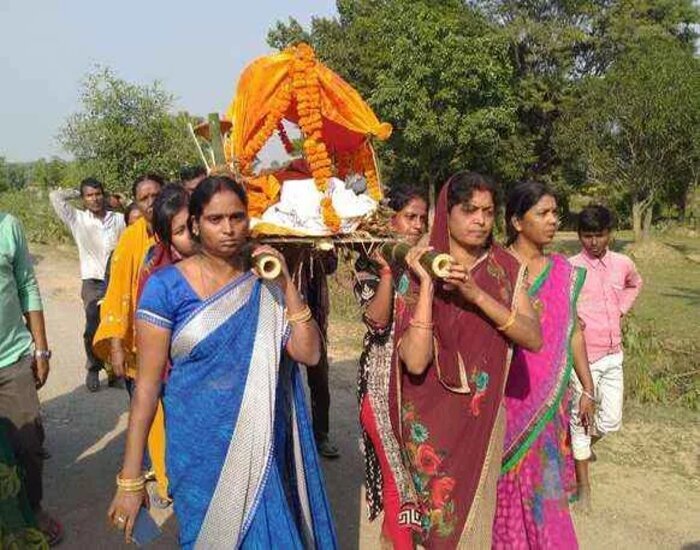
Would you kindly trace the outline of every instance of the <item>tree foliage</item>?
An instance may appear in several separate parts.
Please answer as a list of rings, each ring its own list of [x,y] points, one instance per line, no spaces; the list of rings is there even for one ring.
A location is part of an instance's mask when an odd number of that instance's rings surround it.
[[[174,99],[157,81],[149,85],[133,84],[119,78],[109,69],[99,68],[87,75],[83,83],[82,94],[82,110],[70,116],[61,131],[59,138],[64,148],[75,157],[81,175],[95,176],[110,187],[122,190],[128,189],[135,178],[146,173],[156,172],[172,178],[182,165],[197,162],[196,150],[187,133],[188,114],[172,114]]]
[[[590,78],[583,84],[560,126],[561,151],[569,151],[571,158],[576,159],[584,171],[586,182],[628,202],[631,209],[636,237],[640,238],[649,232],[653,207],[660,202],[669,200],[678,190],[679,185],[687,187],[697,180],[697,173],[700,168],[700,60],[678,45],[659,39],[646,42],[626,51],[607,72],[605,78]]]
[[[378,113],[381,119],[391,122],[395,129],[390,141],[379,149],[386,178],[391,183],[405,182],[442,183],[453,171],[468,167],[511,178],[522,169],[511,142],[516,132],[516,104],[511,85],[512,75],[507,37],[475,10],[455,1],[401,0],[340,0],[338,4],[339,17],[331,19],[315,18],[308,33],[293,19],[287,25],[278,23],[268,36],[269,44],[279,48],[304,39],[311,42],[320,58],[355,86]]]
[[[651,112],[662,111],[655,123],[659,136],[677,134],[679,123],[667,114],[662,77],[648,63],[636,70],[648,51],[658,63],[670,63],[668,71],[677,71],[684,62],[686,74],[677,74],[682,89],[694,86],[691,69],[700,11],[692,0],[444,0],[337,0],[337,18],[314,18],[308,30],[294,20],[278,24],[268,33],[268,42],[277,49],[299,41],[311,42],[320,58],[355,86],[382,118],[394,124],[395,132],[388,144],[378,150],[391,184],[405,181],[440,182],[455,169],[474,169],[489,172],[507,184],[517,179],[534,178],[550,183],[565,196],[580,191],[618,197],[631,206],[631,198],[640,188],[653,189],[653,202],[681,204],[700,171],[693,155],[681,155],[679,147],[660,158],[651,138],[639,143],[644,155],[675,168],[651,182],[651,171],[645,176],[647,184],[616,174],[612,166],[626,161],[620,148],[598,146],[596,155],[588,144],[597,141],[587,133],[602,118],[614,118],[612,102],[623,105],[622,88],[644,95]],[[680,102],[687,108],[684,122],[697,107],[688,96]],[[593,166],[606,170],[606,178],[594,176]],[[692,140],[685,130],[686,152],[693,149]],[[646,81],[646,70],[659,81]],[[656,165],[654,175],[664,169]]]

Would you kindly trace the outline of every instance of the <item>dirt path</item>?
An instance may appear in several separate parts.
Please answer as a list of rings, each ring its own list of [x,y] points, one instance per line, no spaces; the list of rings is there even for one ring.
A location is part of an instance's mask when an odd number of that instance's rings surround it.
[[[82,347],[83,312],[79,296],[79,273],[75,250],[71,248],[32,247],[45,305],[49,339],[54,352],[50,382],[41,393],[48,444],[52,457],[46,464],[45,505],[64,522],[67,540],[61,547],[81,549],[121,548],[120,539],[106,526],[105,513],[113,491],[114,477],[120,463],[124,440],[127,400],[125,390],[103,388],[98,394],[90,394],[84,387],[84,357]],[[602,443],[598,451],[599,460],[593,467],[595,487],[595,511],[587,517],[575,516],[582,548],[700,548],[700,422],[686,413],[634,410],[627,412],[627,423],[622,434]],[[357,328],[335,325],[330,334],[332,361],[332,432],[343,454],[339,460],[325,463],[326,478],[342,548],[378,548],[378,526],[366,523],[361,493],[362,465],[359,450],[355,393],[356,357],[349,335],[358,335]],[[177,528],[170,513],[159,513],[158,520],[165,524],[165,534],[154,547],[175,548]]]

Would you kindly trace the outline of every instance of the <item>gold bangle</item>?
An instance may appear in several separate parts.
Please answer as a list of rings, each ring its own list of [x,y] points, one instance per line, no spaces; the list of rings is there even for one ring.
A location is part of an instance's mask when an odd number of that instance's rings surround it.
[[[497,330],[504,332],[507,330],[515,323],[517,315],[517,309],[513,309],[510,314],[506,322],[502,325],[497,327]]]
[[[138,492],[142,491],[145,487],[145,477],[141,476],[137,478],[131,479],[124,479],[121,477],[121,473],[118,473],[116,477],[116,484],[119,489],[125,492]]]
[[[312,316],[313,315],[309,314],[308,315],[300,319],[289,320],[290,325],[291,324],[301,324],[306,323],[312,320]]]
[[[432,330],[434,326],[432,322],[425,322],[414,319],[409,320],[409,326],[424,330]]]
[[[299,312],[292,314],[287,313],[287,321],[290,323],[303,323],[308,321],[312,319],[312,313],[308,305],[305,305]]]

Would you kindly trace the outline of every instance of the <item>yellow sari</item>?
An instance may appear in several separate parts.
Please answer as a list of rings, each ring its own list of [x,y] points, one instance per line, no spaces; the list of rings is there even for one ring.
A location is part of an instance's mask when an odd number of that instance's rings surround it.
[[[137,293],[141,269],[148,251],[155,243],[155,239],[149,232],[148,224],[144,218],[140,218],[124,231],[112,256],[109,281],[105,296],[101,306],[101,320],[93,342],[93,348],[97,356],[104,361],[110,361],[111,339],[117,338],[123,341],[126,358],[125,363],[126,376],[135,380],[137,376],[135,330],[134,316],[137,308]],[[165,468],[165,430],[162,404],[160,400],[148,438],[148,447],[156,477],[159,496],[163,499],[168,499],[168,484]]]

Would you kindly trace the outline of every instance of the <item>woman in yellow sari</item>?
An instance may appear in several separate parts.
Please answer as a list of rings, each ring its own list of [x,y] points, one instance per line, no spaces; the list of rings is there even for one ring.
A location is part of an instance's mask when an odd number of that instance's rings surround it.
[[[164,182],[161,177],[154,175],[147,175],[138,179],[132,186],[134,201],[143,216],[127,228],[123,233],[112,256],[109,281],[104,299],[101,305],[101,315],[100,324],[93,342],[94,351],[99,358],[110,363],[116,376],[125,378],[127,389],[130,395],[137,375],[136,366],[135,330],[134,318],[137,302],[137,294],[141,269],[148,251],[155,243],[152,225],[154,203]],[[164,504],[169,502],[168,485],[165,469],[165,431],[162,404],[159,403],[155,419],[148,438],[148,448],[156,480],[159,500]]]

